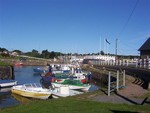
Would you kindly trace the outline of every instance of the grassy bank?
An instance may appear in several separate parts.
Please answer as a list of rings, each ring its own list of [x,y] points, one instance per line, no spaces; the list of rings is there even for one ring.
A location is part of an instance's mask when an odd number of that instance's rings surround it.
[[[7,63],[0,61],[0,66],[12,66],[8,63]]]
[[[84,94],[82,95],[75,96],[73,97],[61,98],[57,99],[41,100],[34,101],[24,104],[23,104],[8,108],[4,108],[0,110],[0,113],[149,113],[150,109],[150,106],[148,105],[131,105],[121,104],[103,103],[94,101],[84,98],[80,98],[78,97],[82,97]],[[85,94],[87,96],[89,94]]]

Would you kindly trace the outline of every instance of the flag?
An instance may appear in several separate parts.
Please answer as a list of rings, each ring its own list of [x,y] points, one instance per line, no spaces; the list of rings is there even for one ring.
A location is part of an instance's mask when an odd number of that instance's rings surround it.
[[[105,38],[106,42],[106,43],[110,44],[110,42],[106,39]]]

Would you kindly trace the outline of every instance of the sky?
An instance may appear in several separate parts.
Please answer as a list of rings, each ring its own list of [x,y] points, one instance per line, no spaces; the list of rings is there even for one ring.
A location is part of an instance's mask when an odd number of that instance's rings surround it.
[[[0,46],[7,49],[11,51],[16,50],[20,50],[23,52],[28,52],[34,49],[40,52],[44,50],[66,53],[78,53],[82,54],[91,53],[97,53],[102,50],[106,53],[115,54],[116,52],[116,44],[117,44],[117,54],[122,55],[140,55],[138,50],[142,45],[150,36],[150,0],[0,0]],[[111,44],[106,43],[106,38],[109,43]],[[117,43],[116,43],[116,39],[118,39]]]

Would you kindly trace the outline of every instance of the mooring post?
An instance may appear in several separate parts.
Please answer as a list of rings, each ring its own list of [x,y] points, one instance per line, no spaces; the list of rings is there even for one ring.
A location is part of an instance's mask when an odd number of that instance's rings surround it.
[[[111,79],[111,75],[109,71],[108,80],[108,96],[110,96],[110,84],[111,80],[109,79]]]
[[[117,75],[116,88],[118,92],[119,86],[119,71],[117,71]]]
[[[123,86],[125,86],[125,69],[123,72]]]

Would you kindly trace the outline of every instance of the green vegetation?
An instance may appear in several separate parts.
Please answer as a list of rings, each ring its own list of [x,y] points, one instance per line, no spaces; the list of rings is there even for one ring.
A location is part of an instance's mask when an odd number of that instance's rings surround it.
[[[0,66],[10,66],[10,64],[2,62],[1,60],[0,62]]]
[[[148,113],[150,110],[150,109],[149,105],[133,105],[121,104],[103,103],[90,100],[82,98],[78,98],[80,95],[77,96],[64,98],[54,99],[43,100],[37,101],[33,101],[25,104],[21,104],[13,107],[1,109],[0,112],[3,113],[114,113],[127,112]]]

